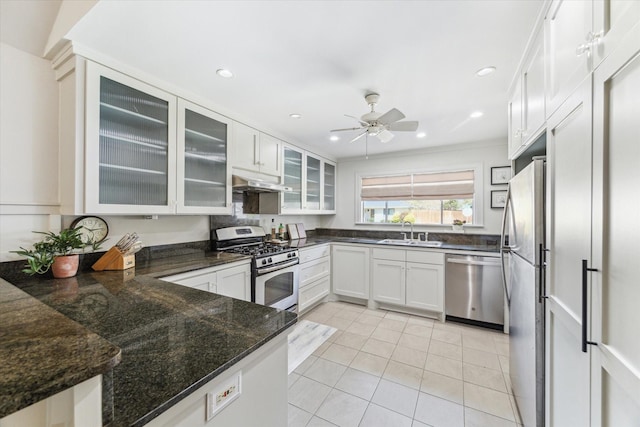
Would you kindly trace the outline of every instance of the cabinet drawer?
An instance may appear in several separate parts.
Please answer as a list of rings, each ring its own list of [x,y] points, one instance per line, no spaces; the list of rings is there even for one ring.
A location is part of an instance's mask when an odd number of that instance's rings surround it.
[[[308,308],[313,304],[319,301],[330,293],[330,277],[328,276],[324,278],[314,282],[308,286],[299,289],[299,293],[298,310],[301,312]]]
[[[330,255],[330,245],[325,245],[317,247],[313,247],[306,249],[300,249],[300,262],[301,264],[320,258],[326,257]]]
[[[314,281],[330,274],[330,261],[329,257],[323,257],[323,258],[314,260],[304,264],[300,265],[300,287],[303,287],[310,283]]]
[[[406,252],[406,261],[409,262],[424,263],[444,265],[444,253],[438,252],[433,252],[418,250],[411,250]]]
[[[392,260],[399,261],[405,261],[405,250],[399,249],[387,249],[373,248],[373,258],[376,259]]]

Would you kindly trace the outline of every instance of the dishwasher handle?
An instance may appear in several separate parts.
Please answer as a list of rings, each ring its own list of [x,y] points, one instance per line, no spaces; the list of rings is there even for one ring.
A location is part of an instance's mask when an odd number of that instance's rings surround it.
[[[501,263],[498,261],[494,262],[486,261],[478,261],[462,259],[452,258],[448,258],[446,262],[450,263],[467,265],[488,266],[493,266],[500,267]]]

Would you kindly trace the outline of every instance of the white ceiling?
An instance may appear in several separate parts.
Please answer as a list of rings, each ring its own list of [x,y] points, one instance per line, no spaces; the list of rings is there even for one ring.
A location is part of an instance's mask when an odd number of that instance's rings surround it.
[[[506,117],[507,91],[543,0],[490,0],[430,1],[100,1],[70,33],[69,38],[211,101],[240,119],[293,143],[301,144],[337,158],[364,155],[364,139],[352,144],[348,142],[357,132],[341,133],[341,141],[329,142],[330,129],[350,127],[357,123],[343,114],[359,116],[369,111],[363,96],[372,91],[382,95],[376,111],[385,112],[394,106],[406,114],[406,120],[418,120],[427,137],[419,140],[414,132],[396,132],[392,142],[383,144],[375,138],[369,138],[368,149],[370,154],[493,139],[506,139],[507,128]],[[498,68],[494,74],[480,78],[474,72],[489,64]],[[232,79],[219,78],[214,72],[219,68],[228,68],[235,74]],[[480,119],[469,119],[469,113],[477,110],[485,113]],[[302,113],[302,119],[290,119],[289,113]]]

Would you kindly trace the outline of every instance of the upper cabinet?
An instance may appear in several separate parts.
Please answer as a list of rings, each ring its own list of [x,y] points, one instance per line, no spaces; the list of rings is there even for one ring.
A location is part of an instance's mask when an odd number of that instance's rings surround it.
[[[66,62],[56,64],[60,86],[61,172],[60,176],[61,214],[107,213],[112,214],[201,214],[231,213],[230,171],[227,159],[230,120],[129,76],[79,57],[69,57]]]
[[[239,169],[280,177],[282,170],[281,164],[282,148],[282,141],[243,124],[235,121],[233,134],[234,136],[233,147],[232,166]]]
[[[328,214],[335,213],[335,185],[336,181],[335,164],[314,154],[289,146],[284,146],[283,157],[284,168],[282,180],[283,184],[292,188],[292,192],[285,192],[280,195],[279,213],[302,214]]]
[[[512,89],[508,107],[508,120],[509,158],[514,158],[521,153],[528,144],[534,141],[544,130],[545,118],[545,79],[544,44],[543,31],[539,30],[527,53],[522,70],[517,76]]]
[[[640,20],[640,2],[636,0],[600,0],[593,3],[593,22],[592,37],[593,41],[592,52],[594,64],[594,68],[597,68],[603,60],[611,54],[622,42],[624,37]]]
[[[231,169],[228,165],[229,129],[232,123],[229,119],[204,108],[179,98],[178,105],[177,183],[178,202],[177,209],[178,213],[200,213],[204,214],[227,213],[231,202],[231,193],[227,184],[231,181]]]
[[[597,37],[592,31],[593,3],[589,0],[581,0],[565,1],[557,0],[552,2],[545,19],[545,29],[548,60],[547,71],[547,107],[546,116],[550,117],[562,103],[580,84],[592,69],[592,47]]]

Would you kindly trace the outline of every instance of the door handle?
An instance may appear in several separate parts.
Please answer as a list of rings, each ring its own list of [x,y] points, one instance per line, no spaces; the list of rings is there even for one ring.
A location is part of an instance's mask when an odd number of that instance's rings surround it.
[[[588,272],[596,272],[600,270],[596,269],[587,267],[587,260],[583,258],[582,263],[582,325],[581,323],[582,331],[582,352],[587,352],[587,344],[592,345],[597,345],[597,343],[587,340],[587,327],[588,303],[587,299],[588,293],[588,283],[587,276]]]

